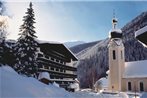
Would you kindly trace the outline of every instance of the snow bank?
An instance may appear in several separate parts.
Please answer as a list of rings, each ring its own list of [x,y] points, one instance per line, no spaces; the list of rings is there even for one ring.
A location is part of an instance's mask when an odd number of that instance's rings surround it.
[[[144,93],[139,97],[142,98],[147,98],[147,92],[145,93]]]
[[[57,87],[59,87],[59,84],[55,82],[52,84]]]
[[[79,91],[80,89],[79,84],[75,82],[75,83],[70,84],[70,88],[74,89],[75,91]]]
[[[63,89],[62,88],[56,87],[52,85],[47,85],[40,82],[36,79],[34,78],[30,78],[19,75],[10,67],[6,66],[2,66],[1,68],[0,66],[0,85],[1,83],[0,88],[1,88],[0,93],[1,91],[0,96],[0,98],[73,98],[70,93],[69,93]]]
[[[1,68],[0,66],[0,98],[128,98],[126,94],[124,93],[110,94],[96,93],[88,91],[79,91],[75,93],[70,93],[61,88],[57,87],[53,85],[47,85],[38,81],[38,80],[34,78],[30,78],[19,75],[10,67],[6,66],[2,66]],[[146,98],[147,94],[143,94],[141,98]]]

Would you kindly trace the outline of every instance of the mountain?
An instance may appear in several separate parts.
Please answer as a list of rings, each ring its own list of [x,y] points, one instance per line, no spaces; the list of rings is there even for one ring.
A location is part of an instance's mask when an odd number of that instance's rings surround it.
[[[84,44],[86,42],[82,41],[75,41],[71,42],[65,42],[64,45],[70,48],[71,47],[73,47],[77,45]]]
[[[81,87],[85,88],[88,87],[92,87],[92,86],[95,82],[97,80],[102,77],[104,77],[106,76],[106,72],[108,69],[108,49],[107,47],[109,40],[107,37],[106,39],[99,41],[96,43],[88,47],[84,47],[83,45],[79,45],[71,48],[71,51],[73,51],[79,59],[79,62],[76,64],[77,68],[78,79],[80,80]],[[135,31],[147,25],[147,12],[144,12],[142,13],[130,22],[128,23],[123,27],[121,29],[123,33],[123,41],[125,48],[125,60],[126,62],[131,61],[143,60],[147,59],[147,48],[146,48],[141,44],[139,43],[135,37]],[[85,45],[88,44],[87,42]],[[78,50],[73,50],[76,49]]]
[[[92,42],[81,44],[71,47],[70,48],[71,51],[76,54],[81,51],[89,47],[91,47],[98,43],[99,42],[101,41],[95,41],[93,42]]]

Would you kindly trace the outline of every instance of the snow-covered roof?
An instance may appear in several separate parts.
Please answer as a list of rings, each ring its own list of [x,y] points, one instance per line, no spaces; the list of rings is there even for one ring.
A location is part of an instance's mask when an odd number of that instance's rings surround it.
[[[113,32],[122,33],[122,30],[120,29],[111,29],[110,32]]]
[[[107,88],[108,86],[108,78],[102,77],[104,78],[102,78],[98,80],[102,82],[102,86],[103,88]]]
[[[142,34],[146,32],[147,32],[147,26],[144,27],[135,32],[135,37],[137,37],[137,36]]]
[[[50,76],[48,72],[41,72],[38,77],[39,80],[44,78],[50,80]]]
[[[125,70],[123,78],[138,78],[147,77],[147,60],[141,60],[143,61],[139,61],[127,62],[125,64]]]
[[[40,48],[42,45],[43,48],[41,49],[46,49],[48,51],[50,49],[54,51],[58,51],[60,53],[66,55],[69,60],[72,59],[73,61],[77,61],[79,59],[68,49],[70,48],[68,48],[62,43],[57,42],[47,41],[35,40],[40,44]]]
[[[122,30],[120,29],[113,29],[111,30],[110,30],[109,34],[109,38],[122,38]]]
[[[40,44],[46,43],[55,44],[62,44],[62,43],[54,41],[47,41],[36,39],[36,41]]]
[[[57,87],[60,87],[58,83],[54,82],[53,81],[53,85]]]

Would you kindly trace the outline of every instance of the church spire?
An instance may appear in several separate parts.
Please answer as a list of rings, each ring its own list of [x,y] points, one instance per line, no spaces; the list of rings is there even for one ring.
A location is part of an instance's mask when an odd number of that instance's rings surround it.
[[[115,16],[115,12],[113,11],[112,25],[112,29],[109,33],[109,37],[112,39],[116,39],[120,38],[121,40],[122,36],[122,32],[121,29],[116,28],[117,22],[118,22],[116,17]]]
[[[116,29],[117,22],[118,22],[115,16],[115,10],[113,10],[113,14],[112,23],[112,28],[115,29]]]

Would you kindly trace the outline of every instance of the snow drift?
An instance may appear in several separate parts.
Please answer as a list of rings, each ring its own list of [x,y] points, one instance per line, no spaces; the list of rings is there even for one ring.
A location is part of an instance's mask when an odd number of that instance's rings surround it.
[[[51,85],[52,84],[48,85],[44,84],[40,82],[36,79],[31,77],[27,78],[29,77],[22,76],[16,73],[11,67],[7,66],[4,66],[0,67],[0,98],[73,98],[70,94],[70,93],[61,88]]]

